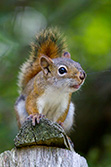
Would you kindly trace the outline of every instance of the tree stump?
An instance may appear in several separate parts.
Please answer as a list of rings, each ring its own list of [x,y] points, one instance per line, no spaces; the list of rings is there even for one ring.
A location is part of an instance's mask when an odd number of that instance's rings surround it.
[[[31,120],[27,120],[21,128],[18,133],[14,140],[15,144],[15,148],[14,148],[10,151],[4,151],[6,152],[0,154],[0,167],[88,167],[86,160],[81,156],[75,152],[72,146],[71,140],[70,140],[61,126],[47,119],[43,118],[40,122],[40,123],[33,126]]]

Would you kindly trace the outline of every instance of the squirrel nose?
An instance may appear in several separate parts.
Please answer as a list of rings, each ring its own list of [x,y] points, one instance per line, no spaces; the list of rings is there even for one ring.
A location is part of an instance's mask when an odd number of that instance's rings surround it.
[[[82,81],[83,80],[86,78],[86,73],[83,71],[81,71],[79,77]]]

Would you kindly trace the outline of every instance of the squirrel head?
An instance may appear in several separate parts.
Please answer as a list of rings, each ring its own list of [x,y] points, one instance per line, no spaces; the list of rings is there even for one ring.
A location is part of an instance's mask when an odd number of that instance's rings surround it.
[[[86,75],[85,71],[84,71],[79,63],[74,61],[69,57],[71,57],[69,52],[64,52],[66,53],[63,53],[62,57],[58,58],[52,59],[47,56],[43,55],[40,58],[40,64],[43,74],[43,75],[46,79],[46,82],[48,82],[47,86],[48,85],[49,85],[55,88],[70,92],[74,92],[78,90],[84,82],[86,77]]]

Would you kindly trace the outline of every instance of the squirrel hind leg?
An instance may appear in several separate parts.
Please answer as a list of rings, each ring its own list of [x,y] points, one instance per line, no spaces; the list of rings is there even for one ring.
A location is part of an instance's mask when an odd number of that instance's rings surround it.
[[[71,102],[70,104],[68,113],[66,118],[64,122],[63,123],[63,127],[66,132],[66,133],[70,133],[70,131],[72,127],[74,120],[74,114],[75,108],[73,103]]]
[[[25,104],[25,96],[24,95],[20,95],[20,96],[17,100],[15,104],[15,108],[14,106],[16,114],[16,116],[19,129],[25,121],[28,115],[27,111],[26,113]]]

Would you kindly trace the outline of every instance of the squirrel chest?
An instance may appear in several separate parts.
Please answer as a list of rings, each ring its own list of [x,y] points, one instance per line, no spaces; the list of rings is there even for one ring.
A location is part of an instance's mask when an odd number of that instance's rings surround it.
[[[60,116],[62,116],[62,114],[66,111],[68,104],[69,99],[68,101],[69,95],[66,93],[64,93],[58,90],[54,90],[53,88],[48,88],[50,89],[47,89],[43,95],[37,99],[36,104],[37,104],[37,108],[40,114],[47,115],[45,116],[55,122],[57,121]]]

